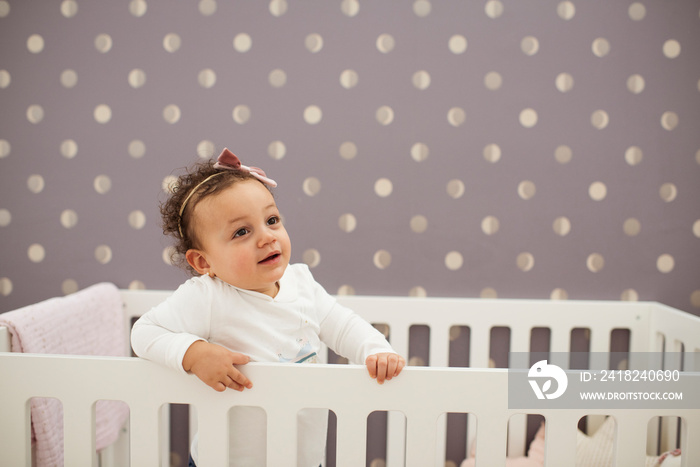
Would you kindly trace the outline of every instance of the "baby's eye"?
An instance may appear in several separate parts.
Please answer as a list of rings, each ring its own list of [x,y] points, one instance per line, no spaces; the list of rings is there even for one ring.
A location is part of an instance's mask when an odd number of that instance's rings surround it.
[[[280,223],[280,218],[277,216],[273,216],[269,218],[267,222],[268,225],[272,225]]]
[[[244,228],[240,229],[235,232],[233,237],[235,238],[243,236],[247,234],[248,232],[248,230]]]

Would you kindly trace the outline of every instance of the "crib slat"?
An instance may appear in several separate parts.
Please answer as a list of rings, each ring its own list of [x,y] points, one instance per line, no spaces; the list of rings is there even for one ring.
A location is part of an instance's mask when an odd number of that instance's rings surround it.
[[[219,406],[211,405],[201,404],[197,406],[199,426],[198,437],[199,442],[198,451],[198,467],[211,467],[227,465],[229,456],[228,444],[229,442],[228,417],[228,413]]]
[[[640,417],[631,412],[627,417],[616,417],[616,433],[614,459],[615,465],[645,465],[646,459],[646,454],[645,445],[647,434],[647,427],[648,419],[645,417]]]
[[[3,408],[0,420],[0,448],[3,458],[9,465],[31,467],[31,434],[29,401],[22,397],[14,397],[11,382],[8,378],[0,377],[0,393],[7,406]],[[0,372],[6,375],[8,373]]]
[[[436,463],[437,438],[436,427],[436,415],[425,411],[420,412],[416,411],[409,414],[407,422],[406,451],[406,467],[423,467],[433,465],[444,465],[444,457]]]
[[[568,416],[561,411],[547,415],[545,419],[545,467],[555,467],[574,466],[574,458],[576,451],[577,440],[576,435],[577,416]]]
[[[140,465],[149,465],[158,466],[169,465],[169,460],[166,464],[166,459],[161,458],[160,442],[160,438],[163,434],[160,429],[159,424],[159,413],[158,406],[153,407],[145,404],[133,405],[130,406],[130,414],[129,419],[130,427],[129,431],[130,437],[130,457],[132,466]]]
[[[366,426],[367,415],[363,411],[343,410],[336,410],[337,422],[337,439],[338,439],[336,456],[337,458],[337,467],[352,467],[365,464],[365,457],[367,430]]]
[[[97,456],[95,448],[95,428],[94,403],[89,403],[89,400],[68,400],[64,397],[63,401],[64,427],[64,465],[85,466],[97,467]]]
[[[283,466],[296,464],[297,456],[297,412],[284,407],[280,407],[274,410],[268,410],[267,415],[267,464]]]

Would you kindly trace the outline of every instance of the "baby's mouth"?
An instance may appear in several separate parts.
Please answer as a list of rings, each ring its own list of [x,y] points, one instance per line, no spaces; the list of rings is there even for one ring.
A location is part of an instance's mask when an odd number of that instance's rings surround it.
[[[265,258],[258,263],[261,264],[265,264],[273,262],[278,258],[280,257],[280,253],[279,252],[275,252]]]

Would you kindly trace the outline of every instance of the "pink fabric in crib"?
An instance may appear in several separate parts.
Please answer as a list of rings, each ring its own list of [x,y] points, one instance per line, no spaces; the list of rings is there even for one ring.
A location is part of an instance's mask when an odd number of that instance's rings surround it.
[[[105,356],[127,356],[126,333],[121,299],[118,289],[111,283],[101,283],[64,297],[54,298],[16,310],[0,314],[0,326],[8,327],[12,336],[12,352]],[[63,412],[61,403],[55,399],[35,398],[31,401],[32,431],[37,466],[63,466]],[[96,447],[98,451],[115,442],[128,415],[128,407],[125,403],[116,401],[99,401],[96,405]],[[87,380],[77,376],[76,384],[90,384]]]

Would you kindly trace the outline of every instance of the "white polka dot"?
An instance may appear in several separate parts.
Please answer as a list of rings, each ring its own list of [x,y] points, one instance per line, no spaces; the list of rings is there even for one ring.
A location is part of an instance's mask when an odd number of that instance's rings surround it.
[[[144,0],[131,0],[129,4],[129,11],[132,16],[136,17],[140,17],[144,16],[147,10],[147,2]]]
[[[99,245],[95,250],[94,255],[97,262],[101,264],[105,264],[109,263],[112,259],[112,251],[110,247],[106,245]]]
[[[360,6],[358,0],[341,0],[341,10],[343,14],[349,17],[355,17],[359,11]]]
[[[463,266],[464,260],[462,254],[457,251],[450,251],[445,257],[445,265],[449,270],[454,271],[459,270]]]
[[[146,151],[146,147],[144,142],[140,140],[132,140],[128,146],[128,153],[131,157],[135,159],[139,159],[144,156]]]
[[[663,53],[666,57],[671,59],[675,58],[679,56],[681,52],[681,46],[678,41],[673,39],[669,39],[664,43],[663,48]]]
[[[607,112],[603,110],[597,110],[592,113],[591,118],[591,122],[592,126],[598,129],[603,129],[607,127],[609,123],[609,116]]]
[[[215,0],[200,0],[198,4],[198,10],[202,16],[211,16],[216,13],[217,8],[217,4]]]
[[[415,143],[411,148],[410,152],[413,160],[417,162],[421,162],[426,160],[429,155],[429,148],[426,144],[422,143]]]
[[[620,299],[623,301],[629,301],[634,302],[639,300],[639,295],[637,291],[633,289],[625,289],[621,294]]]
[[[664,129],[668,131],[672,131],[678,126],[679,122],[679,118],[676,113],[671,111],[666,111],[668,112],[664,112],[661,118],[661,124]]]
[[[78,77],[77,73],[71,69],[66,69],[61,73],[60,80],[62,86],[68,89],[75,87],[77,85]]]
[[[306,123],[313,125],[318,124],[322,119],[322,111],[319,106],[313,105],[309,105],[311,106],[306,107],[304,111],[303,117]]]
[[[287,0],[271,0],[269,6],[269,10],[272,15],[276,17],[279,17],[285,14],[288,8]]]
[[[164,108],[163,113],[163,118],[167,123],[171,124],[175,124],[180,120],[181,116],[181,111],[179,107],[175,104],[170,104]]]
[[[628,236],[633,237],[639,234],[641,230],[641,225],[640,221],[635,218],[627,218],[623,224],[623,232]]]
[[[3,88],[7,88],[10,85],[11,81],[11,77],[10,73],[6,70],[0,70],[0,88],[5,89]]]
[[[534,127],[537,123],[538,119],[538,114],[534,109],[530,108],[525,108],[527,109],[522,110],[519,116],[519,120],[521,125],[526,128],[530,128]]]
[[[354,87],[358,84],[358,75],[356,71],[349,69],[342,71],[340,78],[340,85],[346,89],[350,89]]]
[[[13,288],[13,284],[11,280],[10,279],[6,277],[2,277],[1,279],[0,277],[0,295],[7,296],[9,296],[12,292]]]
[[[285,71],[281,69],[276,69],[271,71],[268,77],[268,82],[269,80],[270,85],[276,88],[282,88],[286,83],[287,77]]]
[[[73,279],[67,279],[63,281],[61,285],[61,289],[64,295],[68,295],[77,292],[79,289],[79,284]]]
[[[308,265],[309,268],[313,268],[319,265],[321,260],[321,256],[319,251],[315,249],[308,249],[303,252],[302,259],[303,262]]]
[[[528,200],[535,196],[536,192],[536,186],[532,181],[526,180],[520,183],[517,190],[518,196],[524,200]]]
[[[412,78],[412,82],[415,88],[420,90],[424,90],[429,87],[431,82],[431,78],[429,72],[425,70],[421,70],[414,73]]]
[[[393,185],[391,181],[387,178],[380,178],[375,182],[374,189],[376,195],[380,197],[386,197],[390,196],[393,191]]]
[[[427,230],[428,226],[428,221],[426,217],[422,215],[416,215],[411,218],[410,223],[410,228],[412,232],[417,233],[423,233]]]
[[[0,18],[4,18],[8,16],[10,12],[10,5],[8,1],[4,0],[0,0]]]
[[[503,81],[502,76],[497,72],[493,71],[486,74],[484,80],[484,84],[487,89],[492,90],[497,90],[501,88]]]
[[[34,263],[38,263],[42,262],[45,258],[46,253],[44,247],[40,244],[32,244],[28,249],[27,253],[30,261]]]
[[[178,51],[181,46],[181,39],[179,35],[175,33],[169,33],[164,37],[163,42],[163,46],[166,51],[170,53],[174,53],[174,52]]]
[[[131,87],[136,89],[141,87],[145,84],[146,80],[146,75],[144,71],[140,69],[134,69],[129,72],[128,78],[128,82]]]
[[[555,159],[558,163],[562,164],[566,164],[570,162],[572,158],[573,153],[570,147],[565,145],[559,145],[555,150]]]
[[[691,293],[690,300],[691,305],[696,308],[700,308],[700,290],[696,290]],[[0,294],[2,290],[0,286]]]
[[[11,223],[11,219],[12,217],[10,211],[4,208],[3,208],[1,209],[0,210],[0,227],[6,227]]]
[[[675,200],[677,196],[678,192],[676,185],[672,183],[664,183],[659,190],[659,194],[662,200],[666,202],[671,202]]]
[[[343,142],[339,148],[339,153],[341,157],[346,160],[350,160],[354,159],[357,155],[358,151],[357,146],[352,142]]]
[[[635,146],[631,146],[626,150],[625,155],[625,161],[631,166],[637,165],[642,162],[643,156],[643,152],[639,147]]]
[[[523,252],[518,255],[516,259],[516,264],[519,269],[524,272],[528,272],[533,269],[535,261],[534,257],[531,253],[527,252]]]
[[[395,41],[393,37],[389,34],[384,33],[379,36],[376,41],[376,48],[382,53],[388,53],[392,51],[395,47]]]
[[[431,10],[431,5],[430,1],[426,0],[415,0],[413,4],[413,10],[415,15],[419,17],[426,17],[430,14]]]
[[[312,53],[317,53],[321,51],[323,47],[324,43],[323,38],[320,34],[313,33],[306,36],[305,41],[305,46],[308,51]]]
[[[604,259],[602,255],[597,253],[591,253],[587,258],[586,265],[589,270],[594,273],[600,272],[603,268],[605,263]]]
[[[563,1],[558,4],[557,9],[557,13],[559,17],[565,20],[570,20],[574,17],[575,13],[575,5],[570,1]]]
[[[385,269],[389,267],[392,259],[391,255],[388,251],[384,250],[378,250],[373,257],[373,262],[375,266],[379,269]]]
[[[674,269],[675,263],[674,257],[668,254],[663,254],[658,257],[657,262],[657,269],[662,273],[669,273]]]
[[[458,199],[462,197],[465,191],[465,186],[462,181],[457,179],[453,179],[448,182],[446,187],[447,195],[454,199]]]
[[[453,107],[448,111],[447,118],[449,124],[455,127],[459,127],[465,122],[466,118],[466,113],[462,108],[458,107]]]
[[[108,193],[111,189],[112,184],[110,178],[106,175],[99,175],[95,177],[93,185],[96,192],[100,194],[104,194]]]
[[[1,139],[0,140],[0,159],[5,158],[9,156],[11,152],[11,145],[7,140]]]
[[[44,40],[42,36],[38,34],[33,34],[28,38],[27,43],[27,47],[30,52],[35,54],[39,53],[43,51],[45,45]]]
[[[28,107],[26,115],[29,122],[36,124],[40,123],[43,119],[45,114],[44,113],[44,108],[39,105],[32,105]]]
[[[339,228],[344,232],[350,233],[354,231],[357,226],[357,222],[356,218],[353,214],[347,213],[340,216],[338,222]]]
[[[551,300],[567,300],[568,298],[568,294],[565,289],[557,288],[551,292],[550,297]]]
[[[539,50],[539,42],[537,38],[533,36],[525,36],[521,41],[521,48],[522,52],[529,56],[535,55]]]
[[[163,178],[161,185],[161,189],[165,192],[169,194],[173,193],[178,184],[177,178],[173,175],[169,175]]]
[[[163,249],[162,255],[162,259],[165,264],[169,265],[173,265],[174,263],[174,255],[176,254],[175,249],[173,246],[168,246]]]
[[[62,211],[60,218],[61,225],[66,229],[70,229],[76,226],[78,222],[78,216],[75,211],[70,209],[65,209],[67,210]]]
[[[629,91],[635,94],[640,94],[644,89],[645,85],[645,81],[642,76],[638,74],[634,74],[629,77],[627,81],[627,87]]]
[[[499,0],[488,0],[485,5],[485,11],[486,15],[490,18],[495,19],[501,16],[504,12],[504,8],[503,3]]]
[[[607,193],[607,187],[603,182],[597,181],[592,183],[589,187],[589,194],[590,198],[596,201],[601,201],[606,197]]]
[[[251,109],[246,105],[237,105],[232,112],[232,117],[235,122],[239,124],[245,124],[250,120],[251,116]]]
[[[351,296],[356,294],[355,289],[350,285],[343,285],[338,288],[337,294],[340,295]]]
[[[94,110],[93,116],[95,121],[101,124],[105,124],[109,122],[112,117],[112,113],[111,109],[108,105],[104,104],[99,104],[101,105],[96,106]]]
[[[574,81],[572,76],[568,73],[560,73],[557,77],[555,81],[556,88],[561,92],[564,93],[571,91],[574,85]]]
[[[376,116],[375,114],[376,119],[380,124],[385,126],[391,124],[394,119],[394,112],[392,108],[388,106],[383,106],[376,110]]]
[[[134,210],[129,214],[128,219],[129,226],[134,229],[139,230],[145,226],[146,220],[145,214],[140,210]]]
[[[499,231],[500,227],[500,223],[498,219],[494,216],[489,215],[484,218],[481,223],[481,228],[484,234],[489,235],[493,235]]]
[[[592,46],[592,50],[594,54],[598,57],[603,57],[609,54],[610,50],[610,44],[608,40],[604,38],[598,38],[593,41]]]
[[[480,298],[487,299],[494,299],[498,298],[498,294],[496,290],[494,288],[488,287],[483,289],[480,292]]]
[[[130,290],[146,290],[146,286],[143,281],[138,280],[134,280],[129,283],[128,288]]]
[[[501,157],[502,153],[501,148],[496,144],[492,144],[486,145],[483,151],[483,156],[486,161],[491,163],[495,163],[499,161]]]
[[[448,43],[448,47],[450,51],[454,54],[461,54],[466,51],[468,46],[468,42],[466,38],[462,35],[458,34],[451,36]]]
[[[416,287],[412,287],[409,291],[409,297],[427,297],[427,292],[425,288],[421,286],[414,286]],[[380,464],[380,467],[384,467],[385,464]]]
[[[286,154],[286,148],[285,144],[281,141],[272,141],[268,146],[268,154],[272,159],[277,160],[281,160]]]
[[[630,18],[634,21],[640,21],[645,18],[646,12],[646,8],[642,3],[636,2],[630,5],[628,9],[628,14]]]
[[[211,88],[215,85],[216,81],[216,73],[212,69],[208,68],[200,71],[198,75],[198,82],[200,86],[207,89]]]
[[[27,185],[30,191],[35,194],[42,192],[45,186],[44,178],[41,175],[36,174],[29,176],[27,181]]]
[[[570,220],[566,217],[562,216],[555,219],[552,226],[555,233],[556,234],[563,237],[569,234],[571,230],[571,224]]]
[[[321,188],[321,183],[319,179],[315,177],[308,177],[303,182],[302,186],[304,193],[308,196],[315,196],[320,192]]]
[[[213,157],[215,153],[216,148],[213,142],[209,140],[201,140],[197,145],[196,151],[199,158],[204,159],[209,159]]]
[[[101,53],[106,53],[110,51],[113,45],[112,39],[110,35],[103,33],[96,36],[94,43],[95,48]]]
[[[700,219],[699,219],[695,221],[692,228],[693,233],[696,237],[700,238]]]

